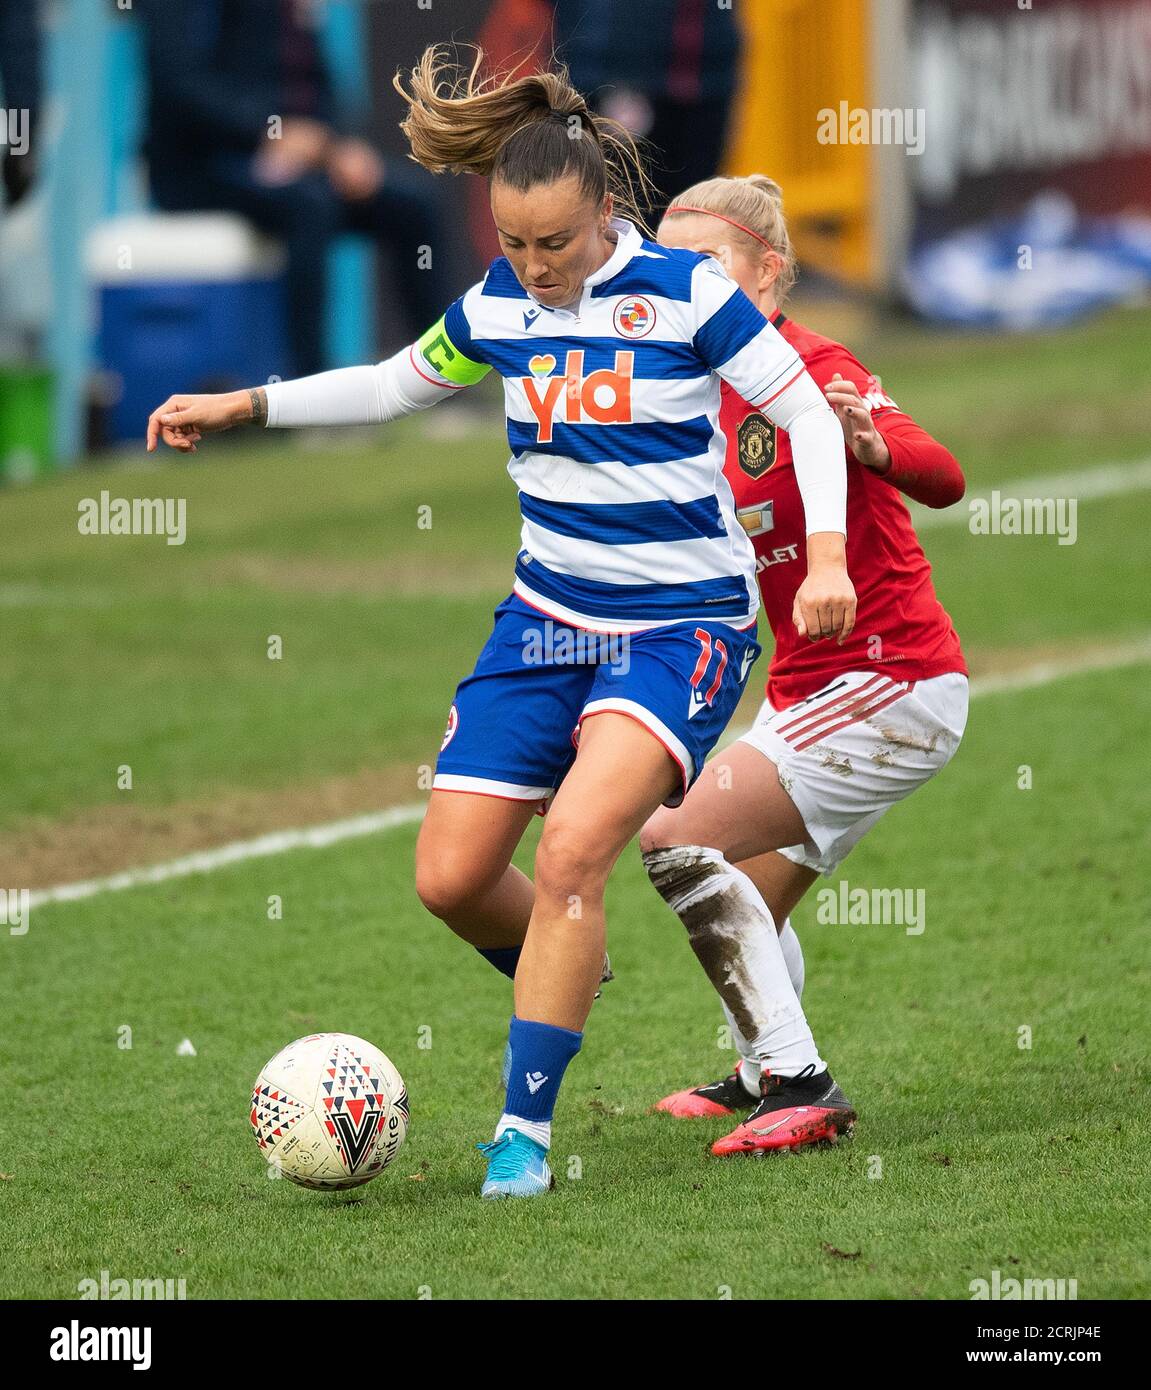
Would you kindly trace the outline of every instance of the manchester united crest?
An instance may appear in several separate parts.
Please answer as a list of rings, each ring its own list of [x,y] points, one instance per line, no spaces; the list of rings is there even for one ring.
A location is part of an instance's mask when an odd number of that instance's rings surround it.
[[[756,411],[748,414],[739,426],[737,438],[739,463],[742,470],[751,477],[758,479],[772,467],[776,459],[776,426],[761,413]]]

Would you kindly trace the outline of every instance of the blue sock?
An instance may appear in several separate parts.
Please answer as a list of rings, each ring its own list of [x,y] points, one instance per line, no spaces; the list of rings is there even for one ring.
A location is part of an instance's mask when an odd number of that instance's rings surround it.
[[[581,1047],[583,1033],[513,1016],[510,1027],[511,1067],[506,1096],[505,1114],[531,1121],[550,1122],[566,1068]]]
[[[509,978],[514,980],[521,952],[523,947],[518,945],[513,947],[501,948],[476,948],[479,954],[500,972]]]

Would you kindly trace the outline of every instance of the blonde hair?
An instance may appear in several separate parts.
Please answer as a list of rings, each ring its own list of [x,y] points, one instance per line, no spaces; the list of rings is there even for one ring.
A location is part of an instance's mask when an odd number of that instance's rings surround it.
[[[713,213],[733,224],[727,234],[736,244],[754,254],[761,252],[765,243],[781,257],[782,264],[773,289],[776,302],[781,305],[796,281],[798,269],[783,210],[781,187],[769,177],[758,173],[741,177],[716,177],[698,182],[674,199],[667,217],[690,215],[688,209]]]
[[[621,124],[591,111],[584,96],[571,85],[566,66],[516,77],[510,71],[482,78],[477,75],[485,55],[477,44],[470,73],[454,62],[446,46],[430,45],[409,74],[407,89],[398,71],[392,83],[408,105],[408,114],[400,124],[410,144],[411,158],[433,173],[471,173],[488,176],[520,191],[574,174],[584,195],[598,202],[610,191],[617,213],[635,222],[647,237],[653,236],[639,208],[654,194],[637,139]]]

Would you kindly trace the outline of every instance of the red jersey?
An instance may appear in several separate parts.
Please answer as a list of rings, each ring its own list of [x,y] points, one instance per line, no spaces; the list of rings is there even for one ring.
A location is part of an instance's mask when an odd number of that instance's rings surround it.
[[[797,352],[822,390],[837,373],[856,385],[891,453],[892,469],[883,476],[864,466],[847,450],[846,566],[857,595],[856,626],[842,647],[832,640],[813,642],[797,635],[792,619],[794,598],[807,573],[805,518],[787,434],[723,383],[720,423],[728,441],[725,471],[742,522],[753,540],[762,602],[776,642],[767,683],[767,697],[778,710],[807,697],[844,672],[880,668],[895,680],[917,680],[966,670],[958,636],[933,587],[930,568],[898,488],[931,506],[947,506],[963,497],[964,479],[956,459],[894,404],[877,381],[844,346],[795,324],[780,313],[771,321]]]

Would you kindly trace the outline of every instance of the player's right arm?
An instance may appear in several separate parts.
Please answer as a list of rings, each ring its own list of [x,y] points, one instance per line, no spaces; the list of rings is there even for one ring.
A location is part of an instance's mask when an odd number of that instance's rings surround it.
[[[461,298],[415,342],[381,363],[333,370],[298,379],[226,393],[172,396],[149,416],[146,448],[152,452],[160,441],[179,451],[192,453],[204,433],[220,432],[249,422],[277,428],[383,423],[422,410],[484,378],[491,365],[478,360],[464,314]]]
[[[834,637],[841,645],[854,627],[857,600],[846,565],[846,520],[847,476],[842,434],[835,414],[798,355],[715,260],[702,256],[693,273],[692,307],[699,323],[692,342],[704,362],[745,399],[790,436],[795,477],[803,504],[807,542],[807,573],[795,597],[793,620],[798,634],[814,641]]]

